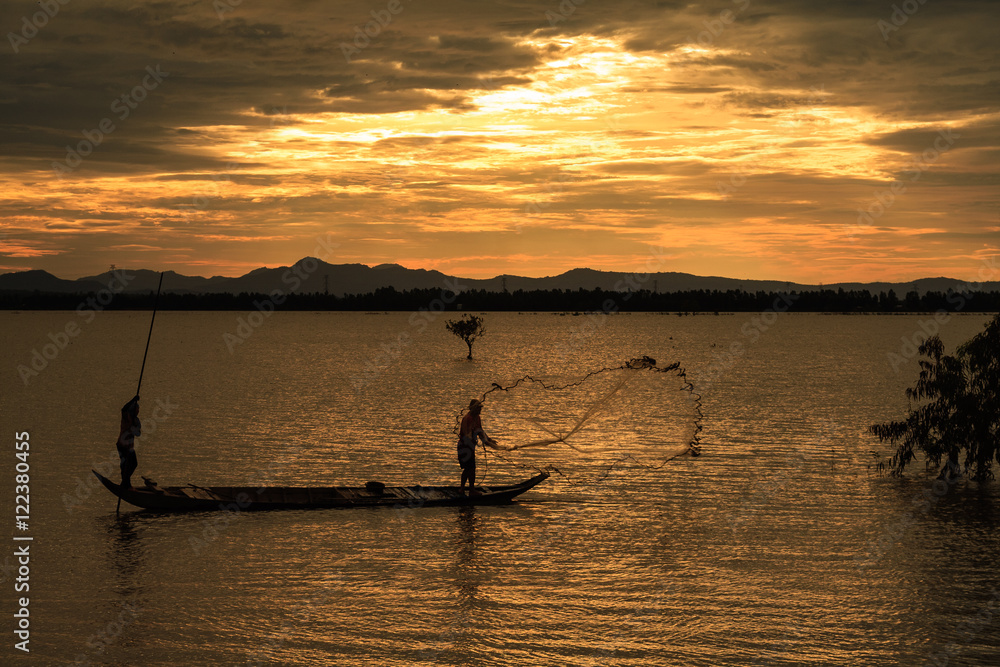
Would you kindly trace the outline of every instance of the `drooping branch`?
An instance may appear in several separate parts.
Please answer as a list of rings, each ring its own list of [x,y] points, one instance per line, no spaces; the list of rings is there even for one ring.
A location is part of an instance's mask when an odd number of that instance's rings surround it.
[[[958,348],[956,355],[945,355],[943,344],[938,336],[932,336],[920,346],[920,371],[914,386],[906,389],[906,396],[910,403],[909,413],[904,420],[871,425],[868,430],[882,441],[895,445],[896,449],[888,464],[888,473],[898,477],[921,450],[929,462],[939,467],[945,458],[950,468],[957,468],[961,453],[965,454],[964,466],[973,479],[993,479],[992,462],[1000,460],[1000,340],[1000,314],[987,324],[986,330]]]

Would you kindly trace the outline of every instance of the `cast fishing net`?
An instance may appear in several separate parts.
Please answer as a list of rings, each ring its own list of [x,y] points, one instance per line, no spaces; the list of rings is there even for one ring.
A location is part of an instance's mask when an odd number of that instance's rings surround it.
[[[504,385],[495,383],[478,397],[484,404],[482,419],[484,431],[497,442],[488,449],[487,461],[511,463],[519,467],[554,471],[579,482],[592,482],[608,475],[615,467],[634,466],[656,469],[683,455],[698,455],[702,416],[700,399],[678,363],[661,366],[651,357],[640,357],[616,367],[603,368],[578,377],[536,377],[528,375]],[[454,430],[456,440],[465,409],[456,418]],[[478,477],[485,477],[481,463]]]

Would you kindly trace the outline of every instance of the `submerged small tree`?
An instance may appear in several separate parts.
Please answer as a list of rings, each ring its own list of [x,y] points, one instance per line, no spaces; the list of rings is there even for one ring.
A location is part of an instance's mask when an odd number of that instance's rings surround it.
[[[889,475],[899,476],[915,455],[915,449],[923,450],[929,463],[940,467],[942,459],[948,458],[942,476],[958,471],[960,455],[964,454],[964,465],[973,480],[993,479],[992,462],[1000,460],[1000,315],[996,315],[986,326],[985,330],[959,347],[954,356],[943,355],[943,344],[938,336],[932,336],[919,347],[921,370],[915,386],[905,391],[912,406],[905,420],[871,425],[868,429],[882,441],[896,445],[896,450],[888,463]]]
[[[472,314],[467,314],[458,320],[450,320],[446,322],[446,329],[462,339],[467,345],[469,350],[467,359],[472,359],[472,348],[475,341],[486,333],[483,318]]]

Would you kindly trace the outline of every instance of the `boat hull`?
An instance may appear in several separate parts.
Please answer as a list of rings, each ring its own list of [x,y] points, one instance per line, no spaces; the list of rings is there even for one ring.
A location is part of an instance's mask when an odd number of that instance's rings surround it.
[[[380,507],[414,508],[418,507],[504,504],[548,478],[549,474],[545,472],[517,484],[504,486],[477,487],[478,495],[469,496],[461,493],[458,486],[425,486],[383,487],[374,483],[368,487],[200,487],[193,485],[178,487],[148,486],[136,489],[125,489],[95,471],[92,471],[108,490],[123,501],[140,508],[160,512],[212,511],[259,511],[263,510]]]

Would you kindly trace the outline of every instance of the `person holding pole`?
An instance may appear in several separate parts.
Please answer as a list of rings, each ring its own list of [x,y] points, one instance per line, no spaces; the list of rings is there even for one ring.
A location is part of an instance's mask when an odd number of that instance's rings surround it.
[[[460,492],[464,494],[464,488],[467,480],[469,484],[469,496],[479,495],[475,488],[476,466],[475,448],[478,438],[485,445],[495,446],[496,442],[484,432],[480,416],[483,408],[483,403],[477,399],[473,399],[470,403],[468,412],[461,422],[457,447],[457,457],[462,470]]]
[[[123,489],[135,490],[131,483],[131,476],[137,467],[137,457],[135,451],[135,438],[141,435],[141,424],[138,417],[139,409],[139,394],[150,343],[159,297],[161,291],[164,273],[161,272],[155,298],[148,336],[135,396],[121,408],[121,414],[120,433],[116,445],[120,459],[121,485]],[[120,496],[116,513],[120,507]]]
[[[121,421],[120,434],[116,446],[120,457],[121,483],[122,488],[130,490],[134,488],[131,484],[131,476],[137,467],[137,457],[135,451],[135,438],[141,435],[141,423],[138,417],[139,409],[139,396],[138,394],[121,408]]]

